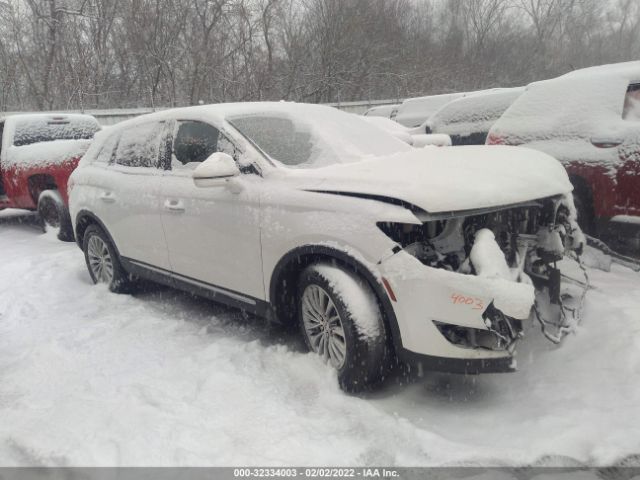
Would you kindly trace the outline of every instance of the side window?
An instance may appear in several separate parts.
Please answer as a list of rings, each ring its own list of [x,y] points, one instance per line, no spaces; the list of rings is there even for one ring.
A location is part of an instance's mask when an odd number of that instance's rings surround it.
[[[164,122],[153,122],[151,123],[143,124],[124,131],[121,135],[116,150],[116,163],[123,166],[142,167],[149,167],[154,168],[159,166],[159,157],[160,143],[164,127]]]
[[[108,163],[112,160],[116,148],[118,144],[119,134],[115,134],[108,137],[104,142],[99,152],[95,158],[94,162]]]
[[[179,121],[173,145],[173,149],[172,168],[194,167],[193,163],[199,163],[205,160],[212,154],[216,152],[221,152],[228,153],[237,161],[237,150],[233,143],[223,134],[216,128],[206,123],[198,121]]]
[[[208,124],[197,121],[179,121],[175,138],[173,151],[175,158],[172,162],[172,167],[180,167],[192,163],[198,163],[203,161],[218,150],[219,130]]]
[[[640,84],[633,84],[629,86],[626,94],[625,99],[623,111],[623,119],[633,121],[640,121]]]

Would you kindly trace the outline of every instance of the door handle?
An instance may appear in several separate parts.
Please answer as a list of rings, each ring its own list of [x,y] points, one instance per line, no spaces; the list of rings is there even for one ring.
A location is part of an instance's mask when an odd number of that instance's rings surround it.
[[[167,199],[164,203],[164,208],[169,211],[179,213],[181,213],[185,211],[184,203],[180,200],[172,199]]]
[[[103,202],[108,203],[114,203],[116,200],[115,195],[110,191],[106,192],[101,193],[100,198]]]

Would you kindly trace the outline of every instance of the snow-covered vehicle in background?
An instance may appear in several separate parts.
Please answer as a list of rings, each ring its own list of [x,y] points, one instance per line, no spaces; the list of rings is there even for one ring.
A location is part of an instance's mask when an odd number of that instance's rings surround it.
[[[434,113],[443,106],[456,99],[465,96],[467,93],[452,93],[448,94],[433,95],[406,99],[397,108],[393,109],[390,115],[391,119],[409,128],[415,128],[421,126]],[[421,133],[425,133],[423,130]]]
[[[452,146],[451,138],[445,134],[433,134],[415,133],[413,129],[410,129],[390,119],[377,116],[363,116],[362,118],[373,125],[383,129],[388,133],[408,144],[417,148],[423,147],[428,145],[441,147],[446,146]]]
[[[73,240],[73,233],[67,207],[68,200],[67,191],[68,178],[89,146],[94,135],[100,128],[95,118],[89,115],[73,114],[57,114],[29,114],[9,116],[0,120],[0,209],[11,208],[37,210],[43,221],[51,226],[59,227],[59,237],[63,240]]]
[[[398,108],[401,104],[392,104],[390,105],[384,105],[373,107],[364,112],[362,116],[373,117],[377,117],[390,118],[392,112]]]
[[[489,145],[521,145],[547,153],[560,160],[567,170],[574,187],[575,204],[579,212],[579,221],[585,231],[599,237],[621,252],[640,257],[640,61],[600,66],[575,71],[551,80],[532,83],[493,126],[487,140]]]
[[[524,92],[524,88],[499,88],[468,95],[449,102],[433,114],[426,123],[423,133],[432,134],[444,134],[449,135],[453,146],[466,145],[485,145],[486,138],[491,127],[511,104]]]
[[[328,107],[280,102],[213,105],[161,111],[124,122],[99,135],[70,179],[70,208],[77,241],[83,250],[92,281],[106,283],[112,291],[123,292],[139,277],[177,287],[279,322],[298,326],[310,350],[318,353],[337,370],[340,384],[347,391],[360,391],[382,380],[394,357],[435,370],[472,373],[512,371],[515,346],[530,315],[536,290],[548,293],[552,302],[561,296],[560,274],[554,265],[584,243],[575,219],[569,179],[561,164],[546,154],[521,148],[473,146],[456,148],[415,149],[359,117]]]

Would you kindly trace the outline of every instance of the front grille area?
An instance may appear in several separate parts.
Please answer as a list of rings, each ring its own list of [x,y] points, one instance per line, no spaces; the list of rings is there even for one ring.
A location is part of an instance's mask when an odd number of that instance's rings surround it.
[[[513,260],[517,247],[517,235],[535,235],[546,220],[543,205],[536,204],[503,210],[486,214],[468,217],[464,220],[463,227],[464,242],[467,256],[469,254],[474,242],[476,232],[481,229],[486,228],[494,233],[496,241],[504,253],[509,263]]]

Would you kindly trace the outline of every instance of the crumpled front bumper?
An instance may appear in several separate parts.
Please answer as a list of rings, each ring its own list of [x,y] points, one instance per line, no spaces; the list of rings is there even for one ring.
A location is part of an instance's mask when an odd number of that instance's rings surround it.
[[[424,360],[429,368],[444,371],[457,371],[473,373],[513,370],[512,355],[511,351],[468,347],[452,343],[442,335],[433,321],[447,324],[481,330],[489,330],[482,315],[491,304],[505,315],[518,320],[528,319],[534,300],[534,289],[531,285],[500,279],[491,279],[457,273],[425,266],[408,253],[402,251],[380,262],[380,270],[395,295],[396,301],[391,302],[395,315],[404,357],[408,357],[412,360]]]

